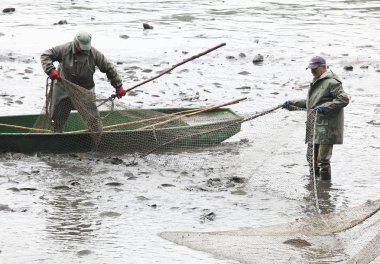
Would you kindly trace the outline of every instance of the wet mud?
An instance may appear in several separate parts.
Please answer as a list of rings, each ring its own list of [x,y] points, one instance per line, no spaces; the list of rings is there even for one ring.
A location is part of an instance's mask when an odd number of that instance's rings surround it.
[[[95,153],[57,155],[0,153],[0,262],[9,263],[98,263],[148,263],[154,261],[158,263],[239,263],[233,259],[220,257],[174,244],[156,235],[161,232],[178,230],[199,231],[234,230],[288,222],[317,213],[316,202],[321,213],[330,213],[378,198],[380,168],[378,163],[380,110],[378,85],[380,77],[379,33],[378,22],[380,5],[375,1],[321,1],[317,6],[313,0],[295,4],[290,1],[258,2],[254,1],[224,2],[185,1],[174,2],[76,1],[51,4],[26,0],[17,2],[5,0],[2,8],[13,7],[16,11],[0,13],[0,115],[39,114],[44,106],[46,78],[39,61],[40,54],[48,48],[70,41],[78,30],[90,30],[93,36],[93,45],[113,62],[123,77],[125,89],[159,73],[175,64],[222,42],[227,42],[225,47],[184,65],[168,74],[131,92],[117,103],[126,108],[179,107],[195,107],[219,103],[244,96],[247,100],[232,107],[239,115],[248,116],[280,104],[289,99],[305,98],[311,75],[305,68],[310,57],[317,54],[325,56],[332,71],[341,77],[345,89],[351,98],[345,113],[345,142],[333,149],[333,179],[329,184],[318,180],[316,189],[308,173],[304,135],[304,116],[279,110],[274,114],[243,124],[242,131],[235,137],[216,147],[172,154],[153,154],[141,159],[130,155],[102,155]],[[97,71],[95,75],[96,92],[106,98],[114,92],[105,75]],[[289,238],[278,243],[298,249],[309,248],[308,240]],[[153,28],[144,30],[144,23]],[[289,252],[282,252],[285,258]]]

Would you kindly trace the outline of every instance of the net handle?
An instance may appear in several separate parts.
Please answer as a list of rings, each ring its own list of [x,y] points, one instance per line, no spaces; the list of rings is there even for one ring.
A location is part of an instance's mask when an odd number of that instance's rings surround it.
[[[242,101],[247,99],[247,97],[242,98],[230,101],[217,105],[212,105],[194,112],[193,113],[189,113],[177,116],[167,120],[151,125],[139,128],[138,130],[148,129],[150,128],[154,128],[161,125],[177,120],[182,118],[191,116],[199,114],[205,112],[213,110],[226,106],[238,103]]]
[[[37,132],[37,133],[41,132],[45,133],[43,132],[52,132],[51,130],[43,129],[34,128],[30,127],[15,125],[10,124],[0,123],[0,126],[3,127],[19,129],[26,130],[32,132]]]
[[[156,117],[138,120],[119,124],[105,126],[104,125],[103,130],[107,130],[119,128],[131,125],[134,125],[149,122],[160,120],[173,117],[174,116],[182,115],[182,114],[194,112],[199,111],[200,108],[193,108],[195,109],[191,109],[163,116]],[[90,131],[87,129],[83,129],[85,130],[79,130],[67,132],[65,133],[71,133],[86,132]]]
[[[128,92],[140,86],[156,79],[167,73],[171,72],[171,71],[179,66],[184,64],[195,59],[200,57],[213,51],[217,49],[226,45],[226,43],[222,43],[218,45],[205,51],[186,59],[181,62],[174,65],[170,68],[166,70],[165,70],[156,76],[142,82],[126,90],[126,92]]]
[[[205,51],[186,59],[181,62],[174,65],[170,68],[165,70],[159,74],[134,86],[126,90],[127,93],[138,87],[139,87],[160,77],[170,72],[181,65],[200,57],[213,51],[217,49],[226,45],[226,43],[222,43],[218,45]],[[107,100],[113,100],[117,97],[116,94],[112,94]]]

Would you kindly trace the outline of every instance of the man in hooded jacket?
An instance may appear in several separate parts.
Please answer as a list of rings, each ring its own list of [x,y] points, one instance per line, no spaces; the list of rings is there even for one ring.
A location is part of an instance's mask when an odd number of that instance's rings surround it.
[[[307,124],[314,124],[314,128],[306,128],[306,143],[308,144],[307,157],[311,171],[318,177],[320,176],[322,180],[331,180],[331,169],[330,160],[332,156],[333,144],[343,144],[344,116],[344,107],[348,105],[349,101],[349,97],[342,88],[342,83],[336,75],[331,71],[327,69],[326,61],[323,57],[317,56],[311,59],[307,69],[311,69],[311,72],[314,77],[308,91],[306,99],[294,100],[286,101],[283,105],[284,108],[291,110],[295,108],[306,108],[308,112]]]
[[[49,49],[41,55],[41,61],[44,72],[54,81],[51,106],[51,115],[53,130],[56,132],[62,132],[66,121],[71,111],[74,107],[60,80],[63,78],[69,81],[93,92],[95,87],[93,76],[95,72],[95,67],[98,67],[101,72],[105,73],[111,84],[115,88],[116,95],[119,99],[127,93],[122,87],[123,83],[114,66],[103,54],[91,45],[91,41],[92,37],[90,33],[86,32],[78,32],[73,41]],[[93,117],[99,121],[99,114],[95,105],[86,110],[92,112]],[[58,70],[55,67],[53,63],[59,61]],[[100,126],[98,123],[96,126]]]

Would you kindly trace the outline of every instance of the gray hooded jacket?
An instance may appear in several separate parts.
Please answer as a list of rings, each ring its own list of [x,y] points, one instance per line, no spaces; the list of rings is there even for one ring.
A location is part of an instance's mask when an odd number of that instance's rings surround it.
[[[317,114],[317,118],[315,126],[315,133],[314,144],[343,144],[344,116],[344,112],[343,108],[349,104],[349,97],[343,89],[341,82],[335,74],[330,71],[326,71],[317,79],[313,80],[308,91],[306,100],[294,100],[290,101],[290,104],[298,107],[305,108],[309,111],[311,111],[317,106],[322,106],[324,110],[324,114]],[[312,143],[312,129],[306,129],[306,143]],[[314,115],[308,115],[308,119],[312,117]],[[307,124],[313,123],[308,120]]]
[[[93,78],[95,71],[95,67],[98,67],[101,72],[106,73],[107,77],[110,81],[112,86],[116,88],[122,86],[122,81],[113,64],[109,62],[104,55],[93,47],[87,51],[76,52],[73,41],[68,43],[51,48],[44,52],[41,56],[41,61],[44,72],[48,74],[51,69],[55,68],[53,62],[58,61],[59,63],[58,70],[61,77],[64,78],[89,90],[94,89],[95,85]],[[68,96],[60,82],[55,81],[53,89],[52,104],[53,109],[63,99],[68,97]]]

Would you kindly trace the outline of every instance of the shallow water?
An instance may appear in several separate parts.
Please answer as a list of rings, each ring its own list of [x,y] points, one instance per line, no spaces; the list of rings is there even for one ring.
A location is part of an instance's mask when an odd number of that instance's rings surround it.
[[[220,103],[234,98],[247,97],[246,101],[231,108],[245,116],[277,105],[288,99],[305,97],[311,75],[305,68],[310,57],[316,54],[324,54],[333,71],[341,77],[346,91],[352,98],[346,110],[345,144],[334,147],[333,162],[333,178],[330,186],[319,185],[317,198],[321,212],[329,212],[364,203],[368,199],[379,199],[379,116],[380,112],[378,84],[380,80],[379,24],[380,12],[379,1],[238,1],[62,1],[49,4],[45,1],[1,1],[0,8],[15,7],[17,12],[0,15],[0,87],[1,115],[40,113],[43,106],[46,76],[40,67],[39,56],[45,49],[71,40],[78,30],[85,29],[93,33],[93,45],[114,62],[125,80],[124,86],[128,88],[189,57],[224,42],[226,46],[182,66],[171,73],[137,89],[136,96],[127,96],[122,102],[129,108],[204,106],[211,103]],[[157,236],[160,232],[172,230],[203,231],[226,230],[289,222],[301,217],[316,214],[316,198],[307,175],[303,141],[303,116],[279,110],[277,114],[244,124],[241,133],[220,147],[196,152],[138,160],[138,167],[112,163],[109,157],[96,154],[45,155],[1,154],[0,170],[0,262],[9,263],[235,263],[235,261],[217,259],[210,255],[173,244]],[[96,73],[97,94],[108,96],[114,91],[101,72]],[[253,64],[252,59],[258,54],[265,56],[262,65]],[[230,183],[233,176],[245,178],[245,183]],[[142,23],[149,23],[155,29],[143,30]],[[133,157],[125,155],[120,157],[127,164]],[[67,20],[67,25],[53,25],[61,20]],[[170,159],[169,166],[162,166],[165,159]],[[343,70],[348,65],[353,66],[353,71]],[[248,139],[248,144],[242,143],[241,139]]]

